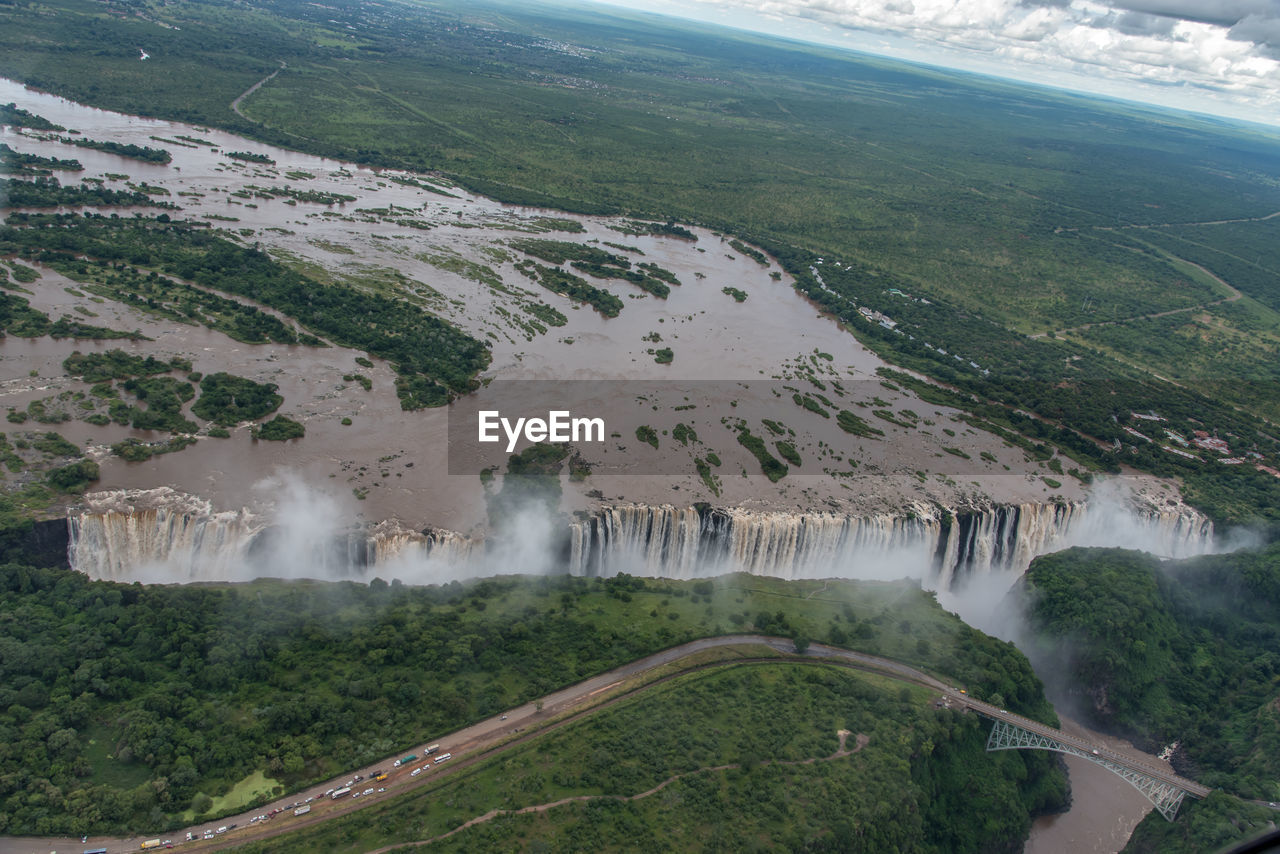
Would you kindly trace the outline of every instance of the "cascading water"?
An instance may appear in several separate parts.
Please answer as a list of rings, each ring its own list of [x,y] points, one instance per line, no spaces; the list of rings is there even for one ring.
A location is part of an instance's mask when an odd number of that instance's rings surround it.
[[[82,506],[68,514],[68,560],[71,567],[96,579],[160,582],[246,580],[256,577],[362,578],[372,568],[401,570],[430,564],[436,567],[468,567],[476,542],[452,531],[413,531],[389,520],[368,529],[340,530],[337,517],[321,512],[318,525],[300,524],[296,511],[270,525],[265,518],[249,511],[215,512],[208,501],[166,488],[93,493],[86,496]],[[449,580],[436,571],[431,578],[414,578],[423,581]]]
[[[214,512],[208,501],[166,489],[93,493],[68,517],[70,566],[95,578],[173,582],[246,579],[263,576],[361,579],[379,574],[419,584],[516,571],[566,571],[581,575],[630,574],[688,578],[738,571],[784,578],[844,577],[889,579],[914,576],[931,589],[956,589],[985,576],[1021,574],[1035,556],[1074,545],[1138,547],[1169,558],[1209,552],[1214,546],[1213,526],[1205,517],[1184,505],[1153,506],[1077,503],[1029,503],[951,510],[927,503],[914,504],[901,513],[858,516],[824,512],[796,513],[628,504],[603,508],[568,525],[563,552],[551,547],[541,561],[512,562],[509,544],[500,547],[450,531],[409,529],[392,520],[367,528],[341,529],[341,514],[281,513],[272,525],[250,511]]]
[[[72,567],[94,578],[131,581],[162,574],[163,580],[179,582],[243,577],[251,544],[264,525],[249,511],[214,512],[208,501],[165,488],[151,490],[98,492],[86,496],[82,512],[68,514],[68,557]]]
[[[606,508],[571,526],[570,572],[585,575],[623,573],[686,578],[736,571],[787,578],[824,577],[878,578],[919,577],[931,587],[950,589],[974,577],[1000,573],[1021,573],[1037,555],[1075,545],[1140,547],[1168,557],[1183,557],[1207,552],[1213,544],[1213,523],[1189,507],[1130,509],[1128,513],[1091,512],[1089,503],[1029,503],[952,511],[932,505],[915,505],[903,514],[852,516],[829,513],[779,513],[732,509],[705,509],[627,505]]]

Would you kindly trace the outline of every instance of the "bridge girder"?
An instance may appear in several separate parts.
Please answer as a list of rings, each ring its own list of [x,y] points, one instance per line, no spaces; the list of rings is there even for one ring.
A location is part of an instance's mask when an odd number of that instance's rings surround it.
[[[1050,737],[1035,733],[1003,720],[995,719],[986,747],[987,751],[1016,749],[1047,750],[1077,756],[1099,765],[1119,776],[1143,794],[1168,821],[1173,821],[1187,792],[1174,784],[1155,778],[1102,756],[1062,742]]]

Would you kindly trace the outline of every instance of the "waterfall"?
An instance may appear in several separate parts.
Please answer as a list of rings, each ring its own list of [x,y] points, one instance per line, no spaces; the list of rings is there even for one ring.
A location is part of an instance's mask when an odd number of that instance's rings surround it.
[[[341,519],[321,520],[320,529],[302,514],[285,514],[273,524],[249,511],[215,512],[206,500],[164,489],[94,493],[69,515],[69,564],[96,579],[155,581],[242,580],[261,576],[362,579],[379,575],[425,584],[545,566],[587,576],[625,573],[686,579],[737,571],[789,579],[827,577],[875,579],[918,578],[929,588],[952,590],[988,576],[1021,574],[1036,556],[1074,545],[1140,548],[1168,558],[1209,552],[1214,546],[1213,523],[1186,505],[1156,506],[1112,501],[993,504],[958,509],[917,501],[900,512],[869,515],[625,504],[605,507],[569,523],[562,557],[554,553],[521,563],[513,560],[510,543],[501,547],[448,530],[413,530],[392,519],[370,527],[340,528]]]
[[[685,578],[739,571],[790,579],[822,577],[877,578],[919,577],[929,587],[951,589],[983,575],[1023,572],[1035,556],[1074,545],[1140,547],[1165,557],[1184,557],[1209,551],[1213,544],[1213,523],[1191,508],[1132,507],[1118,514],[1113,506],[1094,510],[1088,502],[1001,504],[955,511],[930,504],[913,504],[904,513],[855,516],[823,512],[794,513],[664,506],[626,505],[605,508],[571,525],[570,573],[586,575],[638,574]]]
[[[241,578],[249,562],[249,545],[264,526],[248,511],[214,512],[208,501],[163,487],[150,490],[124,490],[86,494],[82,512],[68,514],[68,559],[73,568],[97,579],[134,581],[158,576],[167,581],[188,581]]]
[[[293,524],[271,524],[248,510],[215,512],[208,501],[166,488],[91,493],[86,496],[81,506],[68,512],[68,560],[71,567],[96,579],[124,581],[173,582],[252,579],[256,577],[361,578],[386,568],[431,565],[438,567],[468,567],[476,542],[452,531],[412,531],[391,520],[368,529],[334,530],[321,535]]]

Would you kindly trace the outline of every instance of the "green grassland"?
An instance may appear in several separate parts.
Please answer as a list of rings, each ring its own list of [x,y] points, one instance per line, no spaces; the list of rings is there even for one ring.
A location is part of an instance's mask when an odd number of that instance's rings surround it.
[[[524,815],[502,816],[457,833],[430,848],[453,851],[545,849],[609,851],[760,850],[965,852],[1017,846],[1029,827],[1028,814],[1059,807],[1064,791],[1047,758],[983,754],[983,727],[975,717],[932,708],[930,693],[886,679],[829,667],[739,663],[678,677],[423,789],[301,833],[236,849],[243,851],[364,851],[383,845],[437,838],[494,808],[513,810],[577,797],[583,800]],[[846,749],[857,752],[838,756],[840,729],[849,732]],[[953,810],[962,792],[969,792],[971,810]],[[626,801],[661,786],[654,794]]]
[[[694,582],[556,577],[495,579],[436,587],[262,580],[242,585],[140,586],[91,581],[76,572],[0,564],[0,607],[8,616],[9,651],[0,661],[0,776],[10,783],[0,793],[0,833],[76,833],[174,827],[193,805],[222,795],[259,770],[290,790],[332,776],[647,654],[697,637],[748,630],[816,639],[900,659],[968,687],[973,694],[1052,723],[1057,720],[1027,662],[1016,649],[968,627],[911,583],[790,582],[739,575]],[[106,749],[112,769],[107,779],[92,776]]]

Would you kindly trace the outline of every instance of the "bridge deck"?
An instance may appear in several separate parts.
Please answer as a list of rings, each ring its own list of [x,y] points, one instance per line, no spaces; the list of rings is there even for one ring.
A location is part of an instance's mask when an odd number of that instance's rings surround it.
[[[1174,786],[1197,798],[1205,798],[1212,790],[1208,787],[1158,767],[1141,758],[1135,757],[1086,740],[1027,718],[1005,711],[984,702],[969,698],[965,694],[957,702],[990,719],[1007,723],[1075,748],[1087,754],[1101,758]]]

